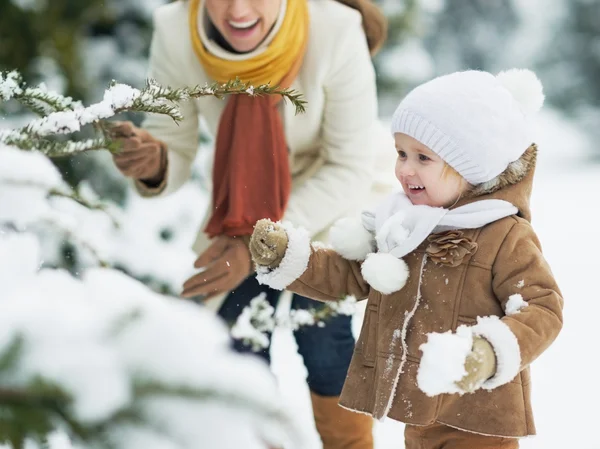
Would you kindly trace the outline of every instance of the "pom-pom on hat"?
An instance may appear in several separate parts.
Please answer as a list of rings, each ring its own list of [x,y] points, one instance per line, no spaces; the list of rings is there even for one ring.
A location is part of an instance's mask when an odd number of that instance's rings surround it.
[[[398,133],[407,134],[425,145],[438,155],[473,186],[493,179],[505,170],[510,163],[516,161],[532,143],[531,128],[529,116],[540,109],[544,101],[543,87],[535,73],[526,69],[510,69],[495,76],[487,72],[473,70],[453,73],[436,78],[415,88],[404,98],[393,115],[391,129],[393,134]]]

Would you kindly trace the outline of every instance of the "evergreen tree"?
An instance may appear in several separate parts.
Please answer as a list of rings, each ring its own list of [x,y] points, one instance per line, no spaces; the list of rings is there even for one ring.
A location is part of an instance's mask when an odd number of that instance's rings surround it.
[[[557,9],[562,12],[553,25],[553,31],[548,39],[547,50],[537,56],[537,66],[544,79],[549,102],[578,120],[594,138],[600,137],[600,132],[596,124],[600,118],[600,87],[597,81],[600,74],[600,44],[598,38],[600,34],[600,3],[586,0],[563,1]]]
[[[429,55],[426,55],[420,39],[422,21],[424,17],[423,9],[418,0],[377,0],[388,20],[388,35],[384,46],[380,53],[374,57],[374,64],[377,76],[377,83],[380,107],[380,111],[383,116],[387,116],[392,112],[401,96],[429,75],[426,68],[426,73],[415,71],[413,65],[409,63],[409,58],[415,57],[415,52],[427,59]]]
[[[514,6],[513,0],[457,0],[455,1],[446,1],[441,9],[431,16],[431,21],[425,39],[425,44],[435,62],[436,73],[446,73],[458,70],[473,69],[487,70],[492,72],[501,70],[505,59],[504,51],[506,47],[506,42],[519,26],[519,18]]]

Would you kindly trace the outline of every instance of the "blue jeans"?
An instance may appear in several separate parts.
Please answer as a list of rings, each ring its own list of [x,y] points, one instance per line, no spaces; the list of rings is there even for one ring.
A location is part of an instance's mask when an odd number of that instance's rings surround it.
[[[300,355],[302,356],[308,373],[307,382],[310,389],[317,394],[323,396],[338,396],[341,392],[354,349],[355,341],[352,333],[350,316],[337,316],[329,319],[324,327],[312,326],[304,326],[294,333]],[[253,298],[265,291],[267,301],[275,308],[281,292],[258,283],[255,276],[250,276],[226,297],[218,313],[228,324],[234,323],[241,312],[250,302]],[[299,295],[293,294],[292,309],[308,309],[312,307],[319,307],[319,302]],[[235,351],[246,353],[252,352],[251,348],[238,339],[232,342]],[[255,353],[270,364],[270,347]]]

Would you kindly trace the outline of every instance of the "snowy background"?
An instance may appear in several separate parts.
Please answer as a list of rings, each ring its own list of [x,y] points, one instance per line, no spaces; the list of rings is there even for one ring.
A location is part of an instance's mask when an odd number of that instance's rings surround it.
[[[596,278],[600,240],[594,231],[600,218],[600,150],[595,143],[600,129],[596,124],[600,109],[600,2],[582,0],[380,0],[391,22],[389,43],[376,60],[380,92],[380,111],[384,122],[409,88],[438,74],[466,68],[479,68],[496,71],[512,67],[534,68],[545,86],[548,101],[537,121],[539,161],[533,195],[533,224],[565,298],[564,328],[557,341],[532,367],[534,412],[539,436],[522,442],[522,448],[555,449],[569,447],[600,449],[596,433],[596,405],[600,400],[600,384],[597,380],[600,359],[593,335],[600,312],[600,296]],[[0,15],[0,70],[19,68],[32,83],[43,81],[51,88],[90,102],[98,100],[111,78],[140,88],[145,76],[152,10],[166,1],[130,0],[74,1],[13,0],[4,6]],[[102,247],[105,260],[159,292],[175,293],[189,274],[193,256],[190,246],[206,204],[202,163],[212,148],[208,137],[203,142],[192,181],[175,194],[160,200],[140,200],[115,170],[107,154],[89,155],[56,162],[66,180],[89,196],[112,200],[119,209],[123,225],[115,232],[105,218],[79,216],[79,230]],[[282,396],[291,413],[299,418],[311,441],[306,448],[320,448],[311,414],[304,369],[290,333],[282,329],[276,333],[273,346],[273,370],[278,377]],[[75,275],[91,263],[90,255],[66,245],[62,233],[49,233],[43,241],[43,260],[46,267],[64,267]],[[376,424],[376,449],[403,448],[403,425],[389,421]],[[0,127],[13,127],[27,119],[19,109],[10,108],[0,111]],[[279,313],[286,313],[287,302],[281,301]],[[355,329],[360,328],[361,312],[355,318]],[[72,55],[71,59],[60,56],[64,52]],[[137,123],[141,116],[130,116]]]

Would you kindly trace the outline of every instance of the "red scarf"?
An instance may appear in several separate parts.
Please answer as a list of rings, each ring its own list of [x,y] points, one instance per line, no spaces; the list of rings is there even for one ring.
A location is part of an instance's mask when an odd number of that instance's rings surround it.
[[[276,221],[282,220],[291,191],[291,176],[288,150],[282,120],[277,107],[282,97],[273,95],[257,96],[239,94],[230,96],[220,119],[216,140],[215,156],[213,168],[212,214],[205,229],[206,233],[212,238],[219,235],[239,236],[252,234],[255,223],[263,217]],[[290,71],[276,84],[284,89],[290,87],[301,68],[308,38],[307,3],[303,0],[292,0],[297,3],[288,3],[288,9],[295,4],[304,14],[306,21],[286,15],[283,26],[300,27],[302,39],[296,39],[291,46],[284,46],[287,51],[281,49],[281,63],[291,64]],[[201,48],[194,48],[200,56],[207,58],[206,51]],[[277,64],[275,60],[264,64],[265,68]],[[285,42],[277,42],[279,48]]]
[[[268,218],[274,221],[280,220],[283,216],[291,190],[291,177],[288,152],[281,118],[277,108],[280,98],[268,97],[252,97],[244,95],[235,95],[230,97],[221,117],[216,142],[215,158],[213,168],[213,190],[212,197],[213,213],[204,231],[211,237],[224,234],[231,236],[248,235],[252,234],[254,225],[259,219]]]

